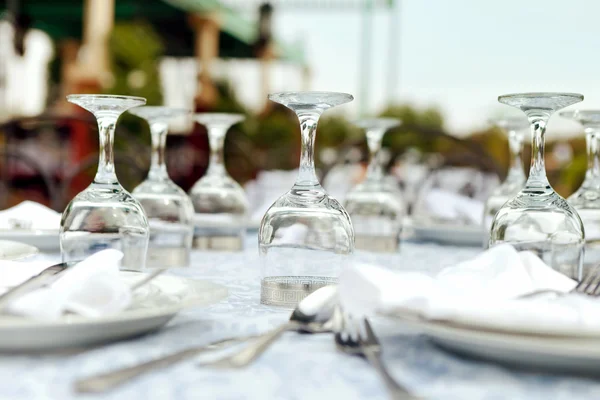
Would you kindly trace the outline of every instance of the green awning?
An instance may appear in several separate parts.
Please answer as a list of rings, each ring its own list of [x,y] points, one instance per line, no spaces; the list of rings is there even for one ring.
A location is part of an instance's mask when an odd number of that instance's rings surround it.
[[[217,0],[115,0],[115,17],[116,21],[145,20],[151,23],[166,43],[167,54],[177,56],[194,55],[194,34],[187,24],[187,15],[191,13],[218,13],[221,24],[220,53],[221,57],[252,57],[252,46],[256,39],[257,33],[256,23],[247,20],[233,9],[224,6]],[[32,27],[45,31],[55,40],[70,38],[81,38],[84,0],[22,0],[20,3],[21,11],[32,19]],[[276,41],[276,49],[278,58],[303,65],[305,60],[301,46],[292,45]],[[7,0],[0,0],[0,12],[6,11]]]
[[[256,23],[247,20],[234,10],[221,4],[218,0],[162,0],[165,2],[188,13],[213,13],[217,14],[221,25],[221,29],[247,45],[252,45],[256,41],[258,33]],[[306,63],[303,50],[301,46],[276,41],[275,43],[277,54],[280,58],[292,62],[302,64]]]

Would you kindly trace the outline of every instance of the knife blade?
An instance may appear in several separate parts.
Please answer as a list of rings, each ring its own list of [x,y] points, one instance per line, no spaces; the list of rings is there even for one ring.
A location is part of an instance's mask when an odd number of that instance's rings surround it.
[[[13,287],[6,292],[0,295],[0,313],[6,311],[7,306],[12,302],[22,296],[32,291],[55,282],[66,269],[75,264],[72,262],[64,262],[49,267],[18,285]]]

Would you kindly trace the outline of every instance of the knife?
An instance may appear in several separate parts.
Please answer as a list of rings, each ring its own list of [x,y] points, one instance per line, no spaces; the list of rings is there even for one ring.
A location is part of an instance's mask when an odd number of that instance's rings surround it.
[[[38,274],[30,278],[24,282],[18,285],[13,287],[6,292],[0,295],[0,313],[6,310],[7,306],[16,299],[32,291],[55,282],[66,269],[76,264],[72,262],[65,262],[48,267]]]

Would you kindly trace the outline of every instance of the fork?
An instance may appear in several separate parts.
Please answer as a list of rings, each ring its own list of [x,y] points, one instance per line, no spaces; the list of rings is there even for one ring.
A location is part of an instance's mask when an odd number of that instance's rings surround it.
[[[221,340],[208,344],[186,349],[161,357],[128,367],[126,367],[109,372],[83,378],[76,381],[74,385],[75,390],[79,393],[102,393],[116,388],[137,378],[145,373],[168,367],[177,363],[194,357],[202,353],[221,349],[248,340],[253,339],[257,336],[252,335],[238,338],[229,338]]]
[[[360,356],[366,358],[378,372],[384,381],[390,395],[393,400],[416,400],[420,399],[398,383],[391,375],[388,371],[381,357],[382,352],[380,344],[367,318],[363,319],[363,326],[355,326],[354,329],[348,329],[348,325],[352,318],[350,315],[340,312],[341,328],[335,333],[335,342],[338,349],[348,354]],[[335,328],[340,328],[339,325]]]
[[[596,297],[600,296],[600,265],[597,265],[589,271],[587,275],[572,289],[568,292],[562,292],[550,289],[544,289],[538,290],[521,295],[516,298],[520,299],[526,299],[536,297],[545,294],[555,294],[559,296],[571,293],[577,293],[584,294]]]

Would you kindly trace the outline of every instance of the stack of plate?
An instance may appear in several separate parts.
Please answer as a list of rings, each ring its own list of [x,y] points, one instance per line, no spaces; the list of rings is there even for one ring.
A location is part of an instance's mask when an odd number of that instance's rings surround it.
[[[5,315],[0,315],[0,351],[11,352],[50,350],[94,345],[129,338],[159,329],[172,319],[177,313],[186,308],[213,304],[227,297],[227,288],[211,282],[166,275],[161,275],[135,292],[133,304],[126,310],[116,314],[97,318],[87,318],[75,315],[68,315],[58,320],[44,321]],[[121,278],[130,285],[144,278],[148,274],[133,272],[121,272]]]
[[[573,330],[569,332],[562,328],[554,333],[552,328],[536,329],[525,327],[513,329],[492,328],[488,325],[475,323],[458,323],[450,321],[433,321],[420,318],[410,313],[396,312],[385,316],[401,322],[402,326],[414,329],[426,335],[443,348],[469,356],[518,367],[557,372],[570,372],[592,374],[600,374],[600,332]]]

